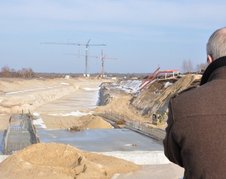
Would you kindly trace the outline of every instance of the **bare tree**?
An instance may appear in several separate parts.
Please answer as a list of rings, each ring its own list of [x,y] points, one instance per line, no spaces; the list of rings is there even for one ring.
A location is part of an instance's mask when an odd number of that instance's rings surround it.
[[[198,72],[202,72],[207,68],[208,64],[206,63],[201,63],[196,66],[198,67],[196,67]]]
[[[22,70],[18,71],[19,76],[23,78],[31,78],[35,76],[35,75],[32,69],[30,68],[22,68]]]
[[[18,77],[27,78],[31,78],[35,77],[35,74],[31,68],[23,68],[20,70],[16,71],[15,69],[11,69],[7,66],[3,66],[5,67],[2,67],[0,74],[3,77]]]
[[[190,59],[188,60],[184,60],[182,66],[183,72],[186,73],[191,73],[193,70],[193,65]]]
[[[7,66],[5,66],[1,68],[1,75],[4,77],[10,77],[11,75],[10,68]]]

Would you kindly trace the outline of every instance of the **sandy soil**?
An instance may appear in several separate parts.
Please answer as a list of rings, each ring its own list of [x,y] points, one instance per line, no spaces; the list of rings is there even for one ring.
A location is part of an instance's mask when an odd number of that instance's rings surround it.
[[[132,96],[128,94],[122,93],[123,94],[119,94],[114,98],[113,98],[111,102],[105,106],[100,106],[96,108],[95,112],[98,114],[98,113],[102,113],[110,115],[112,115],[116,114],[121,116],[125,118],[123,119],[127,119],[139,121],[146,121],[150,120],[148,117],[142,116],[130,105],[130,101],[132,98]]]
[[[48,129],[65,129],[76,130],[80,130],[96,128],[111,128],[113,127],[102,118],[98,116],[90,115],[83,116],[81,117],[67,116],[61,117],[63,116],[58,116],[42,115],[43,120]]]
[[[26,112],[30,111],[31,113],[35,112],[37,108],[51,102],[73,93],[76,93],[79,89],[92,86],[96,86],[102,82],[102,80],[94,79],[91,80],[82,78],[68,79],[59,78],[57,79],[33,79],[29,80],[14,78],[0,79],[0,130],[5,130],[8,124],[9,116],[13,113],[17,113]],[[65,117],[61,118],[48,116],[47,115],[43,117],[45,117],[45,121],[49,127],[56,128],[68,128],[77,124],[75,118],[71,117]],[[56,119],[54,123],[54,118]]]
[[[137,165],[118,159],[112,157],[108,157],[91,153],[86,153],[72,147],[61,144],[39,144],[37,145],[31,146],[13,155],[0,164],[0,178],[85,178],[104,178],[110,178],[116,173],[128,173],[140,169]],[[50,79],[46,80],[42,79],[29,80],[17,79],[4,79],[0,81],[0,130],[6,128],[8,124],[8,119],[11,113],[26,111],[34,111],[39,107],[45,104],[61,98],[72,93],[76,93],[79,88],[89,87],[91,85],[95,85],[101,81],[95,80],[75,79],[65,80],[67,79]],[[44,113],[41,116],[48,128],[64,128],[78,130],[83,130],[87,128],[111,128],[112,126],[99,117],[91,115],[80,117],[67,116],[61,117],[51,116]],[[146,121],[150,120],[149,118],[141,117],[132,106],[129,105],[131,99],[131,95],[118,95],[108,106],[99,107],[94,111],[97,113],[117,114],[133,120]],[[145,169],[146,174],[150,172]],[[158,171],[162,171],[160,168]]]
[[[8,127],[10,115],[8,114],[0,114],[0,130],[4,130]]]
[[[84,128],[87,129],[102,128],[113,128],[111,124],[110,124],[100,117],[98,116],[91,116],[91,120],[90,118],[84,125]]]
[[[169,164],[155,165],[151,165],[143,166],[137,171],[132,172],[124,174],[120,174],[117,178],[118,179],[155,179],[183,179],[184,169],[172,163]]]
[[[88,87],[94,83],[95,84],[102,82],[96,79],[89,80],[80,78],[76,79],[65,79],[34,79],[30,80],[18,79],[0,79],[0,113],[8,114],[11,113],[19,113],[23,111],[26,112],[30,111],[32,112],[38,107],[42,105],[63,97],[78,90],[81,86],[84,87]]]
[[[102,115],[109,117],[111,119],[113,115],[113,121],[114,118],[123,119],[129,121],[133,120],[134,121],[139,121],[152,128],[158,128],[165,129],[167,125],[166,121],[167,119],[167,114],[168,102],[171,97],[197,83],[197,85],[202,75],[197,75],[189,74],[177,80],[175,83],[171,84],[167,87],[165,87],[166,81],[156,81],[143,90],[140,91],[139,95],[135,96],[118,91],[110,90],[105,95],[110,92],[110,99],[106,106],[101,106],[96,108],[96,113]],[[158,125],[152,124],[152,114],[160,114],[163,122],[159,122]]]
[[[49,144],[37,144],[30,146],[19,152],[11,156],[4,161],[0,165],[0,178],[6,178],[4,179],[15,178],[19,178],[28,179],[33,178],[52,179],[50,178],[59,179],[72,179],[76,178],[87,179],[93,178],[94,179],[107,179],[112,177],[116,173],[125,173],[139,169],[139,167],[133,163],[111,157],[109,157],[98,154],[84,152],[77,149],[68,145],[51,143]]]

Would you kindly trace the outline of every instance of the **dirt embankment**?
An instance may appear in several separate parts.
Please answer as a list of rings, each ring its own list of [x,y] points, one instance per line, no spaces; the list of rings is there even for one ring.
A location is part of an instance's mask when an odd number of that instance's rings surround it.
[[[70,94],[75,92],[81,88],[88,87],[93,84],[101,83],[101,80],[95,79],[82,79],[84,78],[66,79],[61,78],[53,79],[31,79],[29,80],[25,79],[10,78],[6,79],[0,79],[0,113],[9,114],[14,113],[18,113],[31,111],[32,112],[38,107],[42,105],[63,97]]]
[[[68,145],[51,143],[49,144],[37,144],[30,146],[19,152],[11,156],[4,161],[0,165],[0,178],[10,179],[13,178],[19,178],[28,179],[32,178],[53,179],[72,179],[76,178],[87,179],[93,178],[94,179],[107,179],[111,178],[114,174],[119,173],[125,173],[137,170],[140,168],[133,163],[112,157],[109,157],[98,154],[84,152]]]
[[[34,79],[30,80],[18,79],[2,79],[0,82],[0,92],[1,90],[0,99],[0,113],[18,113],[32,111],[37,107],[41,105],[54,100],[62,97],[76,90],[77,87],[73,80],[57,79]]]
[[[156,81],[148,86],[147,89],[142,90],[138,96],[133,98],[131,101],[131,105],[133,105],[142,115],[146,115],[150,116],[153,114],[160,113],[158,114],[163,114],[167,112],[168,104],[169,101],[171,97],[190,87],[195,84],[199,81],[201,76],[199,75],[186,75],[175,82],[174,83],[170,83],[170,82],[165,80],[161,81]]]
[[[101,79],[89,79],[79,78],[65,79],[61,78],[51,79],[46,79],[42,78],[38,79],[30,79],[8,78],[1,78],[0,83],[0,130],[6,129],[8,124],[9,118],[12,113],[20,113],[22,112],[27,113],[29,110],[31,113],[36,112],[37,109],[45,104],[50,103],[74,93],[78,93],[85,88],[90,88],[98,86],[102,81]],[[69,128],[73,126],[77,125],[77,118],[72,116],[68,116],[64,117],[60,116],[48,116],[44,113],[42,117],[47,127],[52,128]],[[91,121],[92,118],[93,117],[87,116]],[[89,121],[88,119],[84,121]]]
[[[100,105],[107,105],[96,109],[97,113],[110,119],[121,119],[138,121],[142,121],[151,122],[153,114],[158,114],[162,116],[164,122],[167,117],[167,111],[169,99],[173,96],[190,87],[198,84],[201,77],[200,75],[186,75],[177,80],[171,81],[173,80],[159,80],[155,81],[147,86],[146,88],[141,90],[136,93],[130,94],[132,93],[127,93],[119,88],[114,88],[115,85],[111,86],[111,83],[106,83],[102,85],[100,92],[100,97],[104,99],[100,99]]]
[[[95,111],[97,114],[98,115],[105,117],[111,120],[117,119],[122,120],[127,120],[142,121],[147,120],[149,119],[145,117],[140,115],[136,109],[132,106],[130,105],[130,101],[132,97],[131,95],[127,94],[118,94],[118,96],[111,99],[111,102],[109,103],[105,106],[97,107]]]
[[[97,115],[113,120],[119,120],[119,123],[123,123],[124,120],[133,121],[138,121],[151,124],[153,114],[159,114],[163,117],[163,121],[166,120],[167,114],[168,101],[172,96],[194,84],[201,76],[191,75],[186,75],[178,80],[174,83],[164,80],[160,80],[150,84],[146,89],[132,93],[139,85],[138,81],[129,81],[129,86],[126,81],[115,83],[102,83],[100,91],[100,97],[99,104],[103,105],[96,108],[95,112],[96,112],[95,116],[89,115],[81,118],[70,116],[63,117],[59,116],[50,116],[46,114],[42,114],[42,117],[48,129],[49,128],[73,128],[77,130],[81,130],[94,127],[99,128],[108,128],[112,126],[105,124],[103,126],[104,120]],[[92,84],[97,84],[97,81],[93,80],[77,79],[36,79],[30,80],[16,79],[2,79],[0,82],[0,88],[1,92],[0,97],[0,113],[3,114],[5,113],[4,118],[9,118],[8,114],[24,111],[24,112],[31,111],[31,112],[39,106],[62,97],[69,94],[78,92],[78,89],[88,87]],[[90,126],[87,124],[97,120]],[[8,124],[5,121],[3,128]],[[122,90],[124,86],[126,86],[126,90]],[[133,90],[128,89],[133,87]]]
[[[98,104],[99,106],[103,106],[111,102],[111,101],[113,97],[112,92],[110,92],[111,83],[102,83],[100,87],[99,93],[99,97]]]

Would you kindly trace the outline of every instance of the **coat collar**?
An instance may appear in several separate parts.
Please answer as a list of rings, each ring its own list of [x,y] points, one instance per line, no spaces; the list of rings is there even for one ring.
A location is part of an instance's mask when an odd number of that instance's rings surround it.
[[[201,80],[200,85],[202,85],[208,82],[209,81],[210,81],[217,78],[220,79],[226,79],[226,56],[225,56],[223,57],[222,57],[213,61],[207,68],[204,73]]]

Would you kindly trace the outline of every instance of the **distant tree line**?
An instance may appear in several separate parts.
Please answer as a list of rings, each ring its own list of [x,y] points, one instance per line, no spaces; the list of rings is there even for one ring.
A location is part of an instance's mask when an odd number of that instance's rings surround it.
[[[4,66],[3,68],[2,66],[0,73],[0,77],[13,77],[28,78],[34,78],[35,76],[35,74],[31,68],[23,68],[20,70],[16,70],[12,68],[7,67],[9,66]]]
[[[184,60],[182,63],[182,69],[184,73],[189,73],[196,72],[201,73],[205,70],[208,65],[207,63],[203,63],[197,64],[196,69],[194,66],[191,60],[190,59],[188,60]]]

